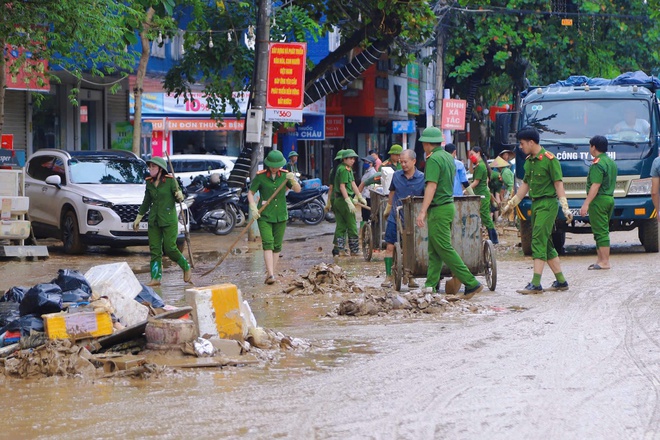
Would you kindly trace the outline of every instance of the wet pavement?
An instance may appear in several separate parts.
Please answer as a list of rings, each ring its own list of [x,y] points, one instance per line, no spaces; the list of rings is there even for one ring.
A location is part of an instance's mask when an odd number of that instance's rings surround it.
[[[470,300],[479,313],[413,314],[386,314],[356,317],[335,315],[339,302],[359,296],[342,291],[331,295],[289,295],[281,292],[292,281],[318,263],[331,263],[332,223],[315,226],[291,225],[287,230],[277,284],[265,287],[262,256],[258,243],[240,242],[238,254],[230,255],[217,270],[205,277],[200,276],[221,257],[240,230],[226,237],[192,233],[192,243],[197,264],[192,281],[198,286],[222,282],[236,283],[251,306],[259,325],[308,341],[311,348],[276,352],[269,361],[241,367],[173,371],[150,380],[131,379],[95,380],[53,378],[29,381],[0,378],[5,403],[5,424],[0,438],[192,438],[503,438],[660,438],[660,348],[658,254],[645,254],[634,232],[613,234],[612,270],[587,272],[586,267],[596,260],[592,237],[569,235],[561,266],[571,286],[570,291],[523,297],[514,291],[530,281],[532,260],[521,255],[514,235],[505,235],[497,251],[498,283],[495,293],[487,290]],[[99,248],[83,256],[68,257],[53,243],[48,261],[0,261],[0,289],[50,281],[61,267],[85,271],[98,264],[126,260],[143,283],[147,281],[148,250],[144,247],[112,252]],[[370,263],[355,257],[338,260],[350,280],[365,286],[379,286],[385,271],[382,258],[377,254]],[[167,265],[160,293],[169,304],[182,304],[185,287],[178,266]],[[542,282],[548,286],[553,280],[547,267]]]

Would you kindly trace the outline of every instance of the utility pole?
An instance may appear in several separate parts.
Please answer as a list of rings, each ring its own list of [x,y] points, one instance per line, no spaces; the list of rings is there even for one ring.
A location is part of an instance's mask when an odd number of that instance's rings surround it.
[[[266,106],[267,88],[268,58],[270,26],[271,0],[260,0],[259,4],[257,22],[255,52],[255,67],[256,71],[255,80],[255,94],[252,108],[261,111],[261,121],[257,122],[262,126],[261,132],[264,133],[264,117]],[[250,174],[250,178],[254,179],[258,168],[258,164],[263,161],[264,153],[263,135],[258,142],[252,144],[252,153]],[[259,233],[257,223],[253,222],[248,234],[248,240],[253,241],[259,237]]]
[[[440,20],[437,33],[436,60],[435,98],[434,126],[440,128],[442,124],[442,103],[444,91],[444,28],[442,24],[442,20]]]

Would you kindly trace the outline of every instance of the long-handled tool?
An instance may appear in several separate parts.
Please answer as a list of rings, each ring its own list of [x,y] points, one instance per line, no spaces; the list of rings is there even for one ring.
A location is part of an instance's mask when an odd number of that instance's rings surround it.
[[[179,202],[180,211],[181,215],[184,220],[184,231],[185,241],[187,246],[190,263],[191,267],[195,268],[194,260],[192,252],[191,243],[189,233],[189,225],[185,224],[188,223],[186,220],[182,202]],[[165,153],[174,179],[176,180],[176,175],[175,175],[173,166],[168,152],[166,151]],[[182,188],[179,189],[182,191]]]
[[[231,245],[227,251],[214,266],[209,270],[202,274],[202,276],[206,276],[215,270],[226,258],[231,252],[236,245],[244,235],[250,228],[251,224],[256,220],[252,217],[243,230]],[[277,195],[284,187],[287,182],[286,178],[279,186],[275,191],[261,207],[258,212],[260,215],[263,211]]]

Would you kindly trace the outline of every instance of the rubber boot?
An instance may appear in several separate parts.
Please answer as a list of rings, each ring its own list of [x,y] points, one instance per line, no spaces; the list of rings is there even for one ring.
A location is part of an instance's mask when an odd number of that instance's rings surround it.
[[[180,260],[176,263],[184,270],[183,277],[184,282],[189,283],[191,279],[192,272],[189,264],[187,260],[184,256],[181,256]]]
[[[345,238],[343,237],[337,237],[336,242],[337,242],[336,246],[337,250],[337,255],[341,256],[344,254],[345,250]]]
[[[358,237],[350,237],[349,240],[350,255],[353,256],[360,256],[361,252],[359,246],[359,241]]]
[[[162,277],[162,267],[161,263],[157,261],[152,261],[150,270],[151,274],[151,279],[147,286],[153,287],[160,286]]]
[[[488,232],[489,238],[493,244],[499,244],[497,232],[495,229],[488,229]]]
[[[393,259],[392,257],[385,257],[384,260],[385,264],[386,276],[388,276],[388,277],[392,275],[392,271]]]

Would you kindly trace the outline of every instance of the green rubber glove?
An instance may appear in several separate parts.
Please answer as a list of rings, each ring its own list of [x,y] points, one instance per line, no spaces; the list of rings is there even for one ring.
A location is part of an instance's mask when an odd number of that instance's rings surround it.
[[[136,232],[140,231],[139,230],[139,226],[140,222],[143,217],[143,215],[138,214],[135,219],[133,223],[133,230]]]

